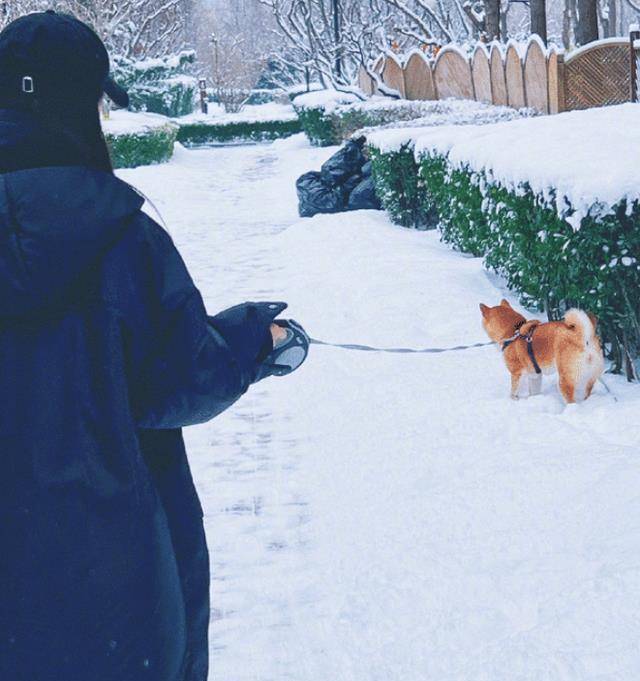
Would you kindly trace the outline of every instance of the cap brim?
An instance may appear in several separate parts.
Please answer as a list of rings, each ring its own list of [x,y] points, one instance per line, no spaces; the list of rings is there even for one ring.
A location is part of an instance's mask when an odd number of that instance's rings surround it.
[[[108,77],[105,82],[104,89],[105,94],[118,106],[122,108],[128,108],[129,104],[129,96],[126,90],[117,84],[113,80],[112,78]]]

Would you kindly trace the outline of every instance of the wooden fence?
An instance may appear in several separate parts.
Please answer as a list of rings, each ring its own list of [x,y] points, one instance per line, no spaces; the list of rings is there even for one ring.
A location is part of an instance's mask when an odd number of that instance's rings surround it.
[[[532,36],[526,44],[478,44],[470,55],[453,44],[443,47],[433,61],[417,50],[402,58],[392,54],[381,55],[371,67],[385,86],[398,92],[402,98],[413,100],[430,100],[452,98],[469,99],[517,108],[530,107],[542,113],[550,113],[637,101],[640,75],[640,34],[631,33],[630,39],[616,38],[595,41],[566,55],[554,47],[547,48],[537,36]],[[363,91],[371,95],[378,90],[378,85],[364,68],[360,71],[359,84]]]

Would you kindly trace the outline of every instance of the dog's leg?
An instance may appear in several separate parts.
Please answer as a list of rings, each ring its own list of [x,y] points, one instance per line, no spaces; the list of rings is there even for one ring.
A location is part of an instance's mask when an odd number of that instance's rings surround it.
[[[585,400],[590,396],[594,387],[595,383],[597,379],[595,378],[591,378],[587,383],[585,391]]]
[[[518,393],[521,379],[523,374],[519,373],[511,373],[511,398],[515,400],[519,399]]]
[[[530,396],[537,395],[541,393],[542,381],[542,374],[529,374],[528,377],[529,392]]]
[[[564,398],[566,402],[570,404],[575,402],[575,387],[573,383],[569,380],[562,374],[560,374],[559,383],[559,387],[560,391]]]

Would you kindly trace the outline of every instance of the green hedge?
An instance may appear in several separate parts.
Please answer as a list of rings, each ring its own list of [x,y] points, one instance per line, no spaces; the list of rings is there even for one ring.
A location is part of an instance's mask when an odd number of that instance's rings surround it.
[[[390,99],[373,107],[368,103],[356,102],[337,106],[329,112],[322,106],[314,107],[298,106],[294,105],[304,131],[313,145],[320,146],[338,145],[361,129],[379,126],[395,122],[412,120],[421,116],[432,103]]]
[[[105,137],[110,150],[112,161],[115,168],[132,168],[140,166],[166,162],[171,158],[178,133],[178,128],[173,124],[169,123],[160,127],[134,133],[120,134],[116,135],[107,133]]]
[[[421,225],[428,211],[436,211],[443,240],[461,251],[484,257],[485,265],[505,278],[510,288],[519,294],[523,306],[546,312],[549,319],[559,319],[569,307],[575,306],[594,312],[600,320],[600,330],[615,371],[624,371],[629,379],[637,376],[637,359],[640,353],[640,206],[635,202],[631,207],[622,202],[617,206],[614,214],[599,218],[589,217],[583,219],[579,231],[557,214],[554,204],[555,197],[544,197],[525,186],[517,194],[494,183],[483,173],[450,165],[446,157],[438,155],[424,157],[412,167],[407,158],[413,153],[407,148],[386,154],[371,150],[378,193],[393,219],[407,226]]]
[[[337,129],[335,127],[334,122],[325,112],[323,108],[297,108],[294,103],[301,127],[311,143],[316,146],[331,146],[340,144],[342,140]]]
[[[377,193],[384,207],[395,223],[407,227],[422,229],[434,227],[437,219],[432,207],[433,203],[428,201],[423,180],[420,176],[419,169],[414,156],[413,150],[404,146],[399,152],[391,154],[384,154],[374,147],[369,147],[369,154],[372,161],[372,172]]]
[[[177,140],[187,146],[194,146],[215,143],[220,143],[236,141],[267,141],[287,137],[301,132],[300,122],[296,119],[285,121],[264,121],[217,124],[205,122],[184,123],[180,125]]]

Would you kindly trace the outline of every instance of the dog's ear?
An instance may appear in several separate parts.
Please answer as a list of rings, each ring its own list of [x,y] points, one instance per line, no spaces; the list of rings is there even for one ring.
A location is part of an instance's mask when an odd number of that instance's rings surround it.
[[[597,316],[590,312],[586,312],[593,325],[594,329],[597,329],[598,321],[598,320]]]
[[[480,303],[479,306],[481,312],[484,318],[485,317],[486,317],[488,312],[490,308],[486,305],[482,303]]]
[[[512,309],[510,304],[509,301],[503,298],[500,303],[501,306],[510,308]]]

